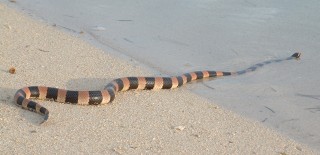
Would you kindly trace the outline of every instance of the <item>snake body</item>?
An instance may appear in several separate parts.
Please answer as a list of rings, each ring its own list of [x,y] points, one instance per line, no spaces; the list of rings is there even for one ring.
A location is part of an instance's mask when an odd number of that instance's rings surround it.
[[[287,60],[296,59],[300,58],[300,53],[295,53],[288,58],[266,61],[254,65],[246,69],[235,72],[209,71],[198,71],[182,74],[184,75],[169,77],[128,77],[118,78],[112,81],[106,85],[104,90],[98,91],[77,91],[61,89],[51,87],[41,86],[30,86],[19,89],[16,93],[14,97],[14,101],[23,108],[39,113],[44,115],[44,122],[48,120],[49,115],[49,111],[38,103],[34,101],[30,100],[30,98],[47,99],[52,99],[58,102],[85,105],[95,105],[108,103],[114,101],[116,92],[120,91],[124,91],[132,89],[148,90],[157,89],[171,89],[176,88],[194,80],[212,77],[217,77],[235,75],[240,75],[249,72],[254,71],[259,68],[267,64],[275,62],[279,62]]]

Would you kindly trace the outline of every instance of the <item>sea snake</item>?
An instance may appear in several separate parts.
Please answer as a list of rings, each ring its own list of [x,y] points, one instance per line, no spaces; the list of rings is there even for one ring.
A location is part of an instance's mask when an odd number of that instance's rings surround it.
[[[30,86],[20,89],[15,93],[14,100],[18,105],[25,109],[31,110],[44,115],[44,120],[42,123],[48,120],[49,115],[49,111],[38,103],[31,100],[29,98],[48,99],[52,99],[57,102],[77,104],[86,105],[95,105],[107,103],[112,102],[115,98],[115,93],[119,91],[125,91],[131,89],[145,89],[149,90],[156,89],[169,89],[176,88],[185,84],[191,81],[211,77],[216,77],[234,75],[239,75],[244,74],[248,72],[254,71],[259,68],[267,64],[284,61],[286,60],[297,59],[300,57],[301,53],[295,53],[288,58],[265,61],[261,63],[256,64],[246,69],[234,72],[214,71],[198,71],[182,74],[184,75],[169,77],[128,77],[118,78],[112,81],[105,86],[104,90],[98,91],[75,91],[43,86]]]

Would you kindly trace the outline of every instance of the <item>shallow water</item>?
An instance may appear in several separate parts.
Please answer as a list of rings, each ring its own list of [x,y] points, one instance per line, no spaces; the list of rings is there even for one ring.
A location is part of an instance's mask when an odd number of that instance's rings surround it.
[[[162,75],[176,75],[186,72],[198,70],[222,70],[231,71],[240,70],[262,61],[286,57],[297,51],[302,51],[302,60],[270,64],[254,72],[235,77],[226,77],[214,80],[206,80],[184,87],[213,101],[220,106],[260,122],[290,137],[306,144],[320,151],[320,91],[318,78],[320,74],[320,65],[319,56],[320,1],[312,1],[304,2],[296,0],[277,1],[229,0],[222,1],[208,0],[201,1],[189,0],[183,2],[174,0],[141,1],[123,1],[101,0],[90,1],[84,0],[71,0],[67,1],[59,0],[52,1],[46,0],[25,0],[12,3],[5,0],[0,1],[18,9],[29,15],[65,30],[112,54],[128,60],[132,59],[138,65],[145,65]]]

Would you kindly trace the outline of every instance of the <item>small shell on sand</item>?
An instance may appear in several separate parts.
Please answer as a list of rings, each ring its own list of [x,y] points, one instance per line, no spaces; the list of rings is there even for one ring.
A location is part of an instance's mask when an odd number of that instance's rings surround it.
[[[183,126],[177,126],[173,128],[180,131],[181,131],[185,129],[187,127]]]
[[[118,154],[125,154],[126,152],[126,148],[122,147],[118,146],[120,147],[113,148],[113,151],[117,153]]]

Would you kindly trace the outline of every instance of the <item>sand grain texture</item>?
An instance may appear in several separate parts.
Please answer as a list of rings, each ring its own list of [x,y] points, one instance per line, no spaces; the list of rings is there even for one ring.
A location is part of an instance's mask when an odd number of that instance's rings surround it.
[[[84,89],[97,90],[102,89],[107,82],[117,77],[130,76],[151,76],[155,74],[140,67],[111,56],[79,39],[75,36],[71,36],[50,25],[38,22],[15,11],[2,4],[0,4],[0,88],[0,148],[2,154],[90,154],[152,154],[156,153],[167,154],[279,154],[317,154],[307,147],[292,140],[286,138],[263,126],[258,122],[251,121],[218,107],[214,104],[189,92],[183,88],[173,90],[151,91],[130,91],[117,94],[115,101],[109,105],[93,106],[77,106],[46,101],[38,101],[49,109],[50,113],[49,121],[43,125],[39,125],[42,119],[40,115],[17,107],[12,99],[16,90],[22,87],[30,85],[44,85],[77,90]],[[11,74],[7,71],[12,67],[16,67],[16,74]]]

